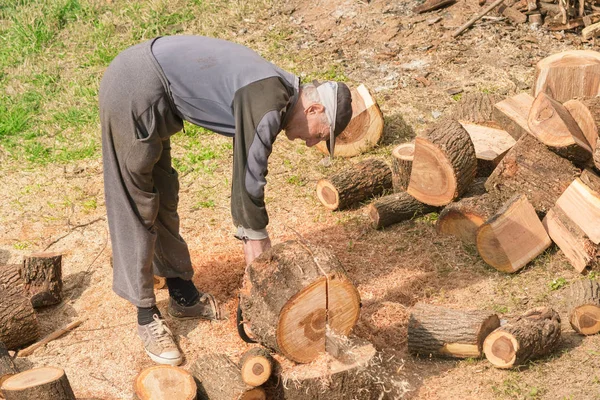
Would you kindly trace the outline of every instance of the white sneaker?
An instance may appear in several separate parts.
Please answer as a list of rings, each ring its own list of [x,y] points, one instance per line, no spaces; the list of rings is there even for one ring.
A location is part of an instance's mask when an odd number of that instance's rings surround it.
[[[146,325],[138,325],[138,334],[143,341],[146,352],[155,363],[176,366],[181,365],[183,358],[174,340],[173,334],[166,325],[164,320],[155,313],[153,316],[154,321]]]

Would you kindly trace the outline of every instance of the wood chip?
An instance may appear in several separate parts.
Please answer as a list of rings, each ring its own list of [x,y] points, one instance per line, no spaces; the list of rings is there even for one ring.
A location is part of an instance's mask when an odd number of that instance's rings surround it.
[[[418,76],[414,79],[421,83],[424,87],[427,87],[431,85],[431,82],[423,76]]]

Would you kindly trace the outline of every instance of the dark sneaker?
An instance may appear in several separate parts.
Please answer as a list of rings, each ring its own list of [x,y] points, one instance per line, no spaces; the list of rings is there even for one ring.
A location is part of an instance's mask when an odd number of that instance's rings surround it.
[[[145,325],[138,325],[138,334],[143,341],[146,352],[155,363],[164,364],[175,366],[182,364],[182,356],[174,340],[172,333],[166,325],[164,320],[155,314],[153,323]]]
[[[217,320],[222,319],[222,314],[215,298],[210,294],[204,293],[194,305],[188,306],[183,306],[177,303],[173,298],[169,297],[168,314],[172,317],[178,319],[194,319],[198,318],[210,320]]]

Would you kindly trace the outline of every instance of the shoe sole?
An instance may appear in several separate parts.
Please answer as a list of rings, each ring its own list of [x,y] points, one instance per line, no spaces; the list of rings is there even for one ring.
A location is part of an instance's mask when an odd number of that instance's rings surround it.
[[[214,315],[212,318],[201,316],[176,316],[171,313],[171,308],[169,307],[167,311],[168,315],[173,318],[179,320],[188,320],[199,319],[213,321],[224,319],[222,317],[222,311],[219,306],[216,300],[212,295],[208,295],[210,303],[212,307]]]
[[[183,359],[182,357],[175,359],[168,359],[157,356],[151,353],[147,350],[145,351],[148,355],[155,363],[165,365],[177,366],[181,365]]]

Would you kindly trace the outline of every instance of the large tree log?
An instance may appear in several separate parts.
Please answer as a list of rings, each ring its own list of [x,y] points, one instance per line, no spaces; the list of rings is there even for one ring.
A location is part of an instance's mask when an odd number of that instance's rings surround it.
[[[596,168],[600,170],[600,142],[599,138],[600,128],[600,97],[592,97],[590,98],[586,98],[574,99],[567,101],[564,105],[578,124],[591,148],[593,155],[593,161]]]
[[[1,390],[6,400],[76,400],[75,396],[65,373],[63,369],[55,367],[42,367],[24,371],[9,378],[1,385]]]
[[[567,307],[569,315],[569,323],[575,331],[583,335],[591,335],[600,332],[600,285],[597,281],[589,279],[584,279],[575,282],[570,285],[567,300]]]
[[[427,205],[418,201],[412,196],[404,191],[397,193],[382,197],[378,199],[369,205],[368,212],[371,219],[373,228],[378,229],[388,226],[433,212],[439,209],[438,207]]]
[[[385,191],[392,188],[392,176],[390,168],[384,161],[376,159],[368,159],[361,162],[354,164],[335,174],[329,178],[319,180],[317,184],[317,196],[323,205],[330,210],[335,210],[347,208],[367,199],[380,195]]]
[[[487,221],[478,229],[476,242],[478,252],[485,262],[500,271],[511,273],[516,272],[548,248],[552,242],[533,207],[524,195],[516,195],[508,201]]]
[[[277,245],[262,254],[247,268],[240,294],[240,305],[245,322],[256,341],[296,362],[305,363],[312,361],[325,351],[326,331],[330,331],[343,336],[349,333],[358,319],[360,308],[360,298],[358,292],[347,276],[338,260],[330,251],[295,241],[289,241]]]
[[[0,342],[0,387],[5,380],[11,376],[19,372],[18,371],[12,360],[4,343]]]
[[[408,328],[408,349],[410,353],[427,357],[432,356],[461,358],[478,357],[482,356],[483,342],[488,334],[501,325],[497,315],[487,311],[473,310],[455,310],[438,306],[419,303],[412,308]]]
[[[191,374],[185,370],[177,367],[166,365],[159,365],[146,368],[139,373],[136,378],[134,384],[134,389],[138,400],[195,400],[197,396],[197,386]]]
[[[374,147],[382,137],[384,124],[383,116],[377,103],[369,91],[364,85],[360,85],[357,89],[351,89],[352,101],[352,115],[351,120],[345,129],[336,139],[334,156],[347,157],[352,157],[362,153]],[[328,154],[327,146],[325,142],[321,142],[315,146],[324,154]]]
[[[8,349],[15,349],[19,347],[30,343],[36,340],[39,336],[39,329],[38,322],[30,301],[17,290],[0,288],[0,299],[3,299],[0,303],[0,341],[4,343]]]
[[[474,146],[477,160],[477,176],[489,176],[509,150],[513,147],[516,142],[510,134],[503,130],[488,126],[473,124],[472,123],[460,122],[463,127],[468,133]]]
[[[592,150],[579,126],[565,107],[542,91],[536,98],[532,106],[528,119],[528,123],[530,130],[537,139],[561,156],[566,158],[578,165],[584,165],[592,156]]]
[[[600,94],[600,53],[588,50],[569,50],[549,56],[538,62],[536,66],[533,90],[533,96],[535,97],[541,92],[546,93],[559,102],[563,102],[578,97],[582,97],[595,96]]]
[[[494,105],[493,114],[493,119],[498,125],[512,136],[516,141],[525,134],[531,134],[528,125],[528,117],[534,98],[526,93],[521,93],[499,102]]]
[[[553,207],[556,201],[564,191],[579,174],[579,170],[569,161],[555,154],[531,135],[524,135],[506,155],[488,179],[485,185],[488,192],[497,196],[504,201],[519,193],[524,193],[539,214],[544,214]]]
[[[254,387],[260,386],[269,379],[273,370],[274,361],[270,354],[266,349],[259,347],[255,347],[243,354],[240,358],[239,367],[242,380],[248,385]]]
[[[508,323],[489,334],[484,343],[484,351],[487,359],[497,368],[510,368],[521,365],[530,359],[545,355],[551,352],[559,342],[561,333],[559,314],[550,308],[542,307],[530,310],[513,322]]]
[[[402,192],[406,191],[410,180],[410,176],[412,168],[412,163],[414,155],[414,143],[404,143],[392,149],[392,183],[394,192]]]
[[[469,135],[457,121],[451,120],[445,120],[428,129],[423,136],[417,137],[415,141],[415,151],[410,181],[407,192],[423,203],[435,206],[442,206],[447,204],[459,197],[466,191],[476,175],[477,163],[474,147]]]
[[[457,120],[462,123],[470,123],[494,127],[493,118],[494,104],[498,103],[501,99],[500,95],[482,93],[480,92],[474,92],[472,93],[468,93],[461,97],[460,101],[454,106],[451,112],[452,118]]]

